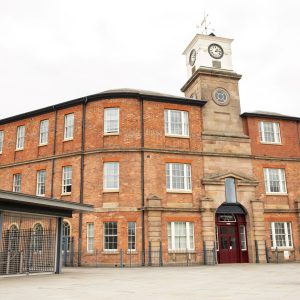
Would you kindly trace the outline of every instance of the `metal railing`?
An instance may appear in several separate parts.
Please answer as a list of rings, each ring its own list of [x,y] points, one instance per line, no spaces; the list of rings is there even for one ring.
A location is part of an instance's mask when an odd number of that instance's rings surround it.
[[[118,267],[122,268],[127,267],[152,267],[175,266],[181,266],[210,265],[216,264],[216,252],[214,248],[208,250],[205,246],[202,251],[193,251],[185,250],[177,251],[163,250],[162,245],[158,248],[153,248],[150,243],[146,251],[140,251],[119,249],[115,251],[105,251],[97,249],[89,253],[81,253],[80,257],[82,266],[105,267]],[[78,252],[73,251],[74,247],[72,245],[69,251],[63,251],[62,256],[63,266],[78,266]]]

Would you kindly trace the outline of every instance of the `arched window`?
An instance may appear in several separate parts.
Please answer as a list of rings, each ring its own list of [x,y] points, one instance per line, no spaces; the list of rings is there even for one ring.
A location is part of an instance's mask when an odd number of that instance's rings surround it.
[[[70,251],[71,235],[71,230],[69,222],[65,221],[63,223],[63,250],[65,250]]]
[[[226,203],[237,203],[236,190],[235,178],[231,177],[227,177],[225,180],[225,195]]]
[[[12,224],[9,229],[9,242],[8,249],[11,251],[16,251],[18,250],[19,242],[19,230],[17,226],[18,225]]]
[[[43,227],[40,223],[36,223],[33,229],[33,251],[35,252],[39,252],[43,250]]]

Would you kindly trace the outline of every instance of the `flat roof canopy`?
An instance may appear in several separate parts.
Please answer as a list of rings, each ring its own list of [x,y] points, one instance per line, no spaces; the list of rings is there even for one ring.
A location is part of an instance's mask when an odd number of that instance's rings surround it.
[[[0,190],[0,210],[5,210],[9,211],[22,212],[37,214],[48,215],[62,217],[72,217],[72,213],[85,212],[93,212],[93,207],[92,205],[76,203],[76,202],[67,201],[51,198],[30,195],[26,194]]]

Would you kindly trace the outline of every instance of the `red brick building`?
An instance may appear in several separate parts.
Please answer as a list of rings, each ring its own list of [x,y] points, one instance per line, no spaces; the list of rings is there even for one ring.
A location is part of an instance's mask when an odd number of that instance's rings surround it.
[[[188,254],[196,262],[204,262],[204,249],[215,249],[218,263],[235,262],[265,262],[269,257],[274,260],[275,254],[286,260],[299,260],[300,188],[298,183],[300,179],[300,118],[260,112],[240,114],[240,105],[238,85],[241,76],[232,70],[230,39],[197,34],[185,50],[189,79],[182,88],[185,97],[172,96],[153,92],[127,89],[113,90],[73,100],[16,116],[0,120],[0,189],[22,193],[74,201],[94,205],[94,213],[75,216],[72,220],[65,220],[65,236],[73,238],[74,243],[66,245],[67,251],[76,251],[81,264],[94,264],[96,259],[101,263],[114,263],[121,250],[125,256],[130,252],[130,259],[144,260],[150,244],[152,251],[160,251],[165,264]]]

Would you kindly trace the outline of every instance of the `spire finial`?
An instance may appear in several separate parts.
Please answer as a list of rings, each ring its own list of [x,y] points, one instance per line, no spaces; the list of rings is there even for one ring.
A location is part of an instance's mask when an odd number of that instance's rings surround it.
[[[208,15],[204,10],[204,16],[202,21],[201,24],[196,26],[200,32],[199,33],[208,35],[208,31],[211,31],[212,34],[214,31],[214,29],[208,26],[212,25],[211,24],[211,21],[210,23],[208,19]]]

